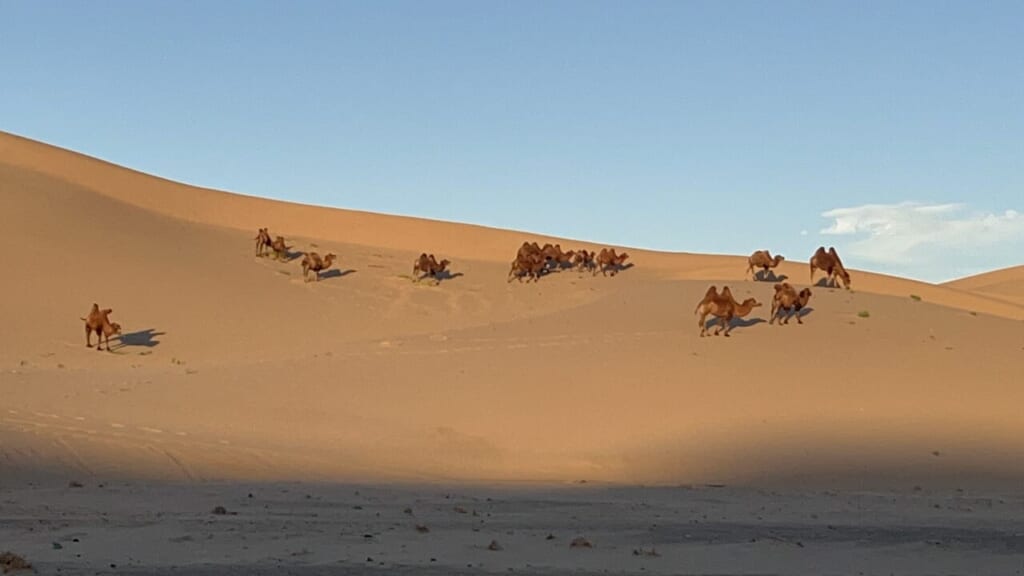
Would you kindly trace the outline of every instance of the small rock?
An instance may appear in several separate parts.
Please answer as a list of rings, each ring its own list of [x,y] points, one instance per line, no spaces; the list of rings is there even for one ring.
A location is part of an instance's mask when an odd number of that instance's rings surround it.
[[[52,549],[57,550],[63,549],[63,545],[62,545],[58,542],[54,541],[53,543],[52,541]]]
[[[425,525],[421,524],[417,524],[415,527],[416,531],[422,533],[427,533],[431,530]]]
[[[463,514],[467,514],[468,510],[463,507],[459,506],[455,506],[453,509],[456,513]]]
[[[81,482],[73,480],[68,483],[69,488],[81,488],[84,486]]]
[[[592,543],[586,539],[582,537],[577,537],[572,540],[570,544],[570,548],[593,548]]]
[[[225,507],[221,506],[217,506],[212,510],[212,514],[219,515],[224,515],[228,514],[228,512]]]
[[[545,539],[548,540],[553,540],[556,538],[553,534],[549,533],[546,537]]]
[[[488,550],[493,551],[500,551],[503,549],[501,545],[495,540],[492,540],[488,546]]]
[[[413,510],[409,507],[406,507],[402,512],[408,515],[412,515],[413,514]]]

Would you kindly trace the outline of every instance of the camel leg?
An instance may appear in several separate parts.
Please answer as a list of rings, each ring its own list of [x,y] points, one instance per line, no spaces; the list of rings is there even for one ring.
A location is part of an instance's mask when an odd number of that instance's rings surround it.
[[[801,309],[797,308],[795,312],[796,317],[798,322],[798,324],[802,324],[801,313]]]
[[[86,324],[85,331],[87,343],[87,347],[90,348],[92,347],[91,340],[91,335],[92,331],[90,327]]]

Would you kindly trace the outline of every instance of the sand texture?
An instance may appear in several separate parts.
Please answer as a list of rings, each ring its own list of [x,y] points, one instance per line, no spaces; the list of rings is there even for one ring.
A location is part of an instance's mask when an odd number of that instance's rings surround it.
[[[773,282],[745,279],[746,256],[629,251],[629,267],[613,277],[561,270],[534,283],[506,282],[510,262],[523,240],[559,242],[566,249],[601,245],[484,227],[290,204],[182,185],[0,132],[0,222],[7,241],[0,285],[5,325],[0,341],[0,485],[4,486],[0,543],[31,552],[34,565],[69,568],[71,546],[50,550],[67,533],[23,534],[24,523],[37,520],[94,535],[90,567],[129,563],[115,546],[129,527],[140,527],[138,569],[156,571],[180,563],[267,570],[279,559],[310,574],[329,566],[374,574],[363,556],[380,557],[391,574],[399,564],[443,573],[487,571],[568,569],[700,573],[788,573],[807,558],[813,573],[857,573],[827,560],[878,546],[865,571],[919,554],[958,574],[980,556],[995,558],[990,574],[1021,565],[1020,539],[1004,515],[1020,513],[1024,458],[1024,278],[1021,266],[939,286],[853,270],[853,291],[816,286],[802,325],[767,324]],[[765,305],[735,325],[731,338],[701,338],[693,309],[710,284],[729,285],[738,299],[754,297]],[[471,507],[498,513],[490,526],[475,533],[468,518],[446,515],[447,500],[430,486],[494,487],[505,508],[474,501]],[[323,482],[318,522],[308,501],[275,495],[279,513],[238,498],[247,482],[270,492],[294,482]],[[109,353],[86,348],[82,320],[95,301],[124,329]],[[413,260],[422,250],[452,260],[451,276],[437,285],[410,281]],[[293,249],[285,262],[254,256],[254,236],[261,225],[287,238]],[[301,251],[339,254],[340,260],[318,283],[302,282]],[[798,288],[809,286],[810,246],[774,270]],[[419,535],[401,511],[420,489],[426,491],[431,532]],[[351,494],[355,483],[373,484],[381,516],[356,521],[350,506],[371,506]],[[210,533],[221,556],[196,556],[187,548]],[[637,486],[728,485],[729,489],[648,492]],[[593,550],[567,549],[577,526],[596,542]],[[392,532],[402,535],[387,543],[362,542],[362,531]],[[631,548],[656,545],[661,558],[633,557]],[[241,549],[246,522],[257,523],[250,552]],[[580,480],[626,492],[580,492]],[[216,500],[239,515],[207,518]],[[682,526],[707,511],[688,543]],[[643,538],[660,513],[672,521]],[[273,540],[285,534],[308,535],[308,543]],[[530,497],[514,491],[527,484],[540,492]],[[64,488],[71,478],[87,484],[77,491]],[[536,535],[557,530],[557,545]],[[492,538],[505,549],[485,550]]]

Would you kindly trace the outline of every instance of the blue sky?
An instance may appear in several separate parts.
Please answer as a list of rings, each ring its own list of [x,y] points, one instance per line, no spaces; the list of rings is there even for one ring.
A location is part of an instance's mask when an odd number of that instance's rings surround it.
[[[819,244],[836,245],[848,265],[935,281],[1024,261],[1024,2],[783,2],[428,1],[302,2],[172,0],[67,2],[0,0],[0,128],[179,181],[274,198],[528,230],[623,245],[682,251],[745,254],[764,247],[804,262]]]

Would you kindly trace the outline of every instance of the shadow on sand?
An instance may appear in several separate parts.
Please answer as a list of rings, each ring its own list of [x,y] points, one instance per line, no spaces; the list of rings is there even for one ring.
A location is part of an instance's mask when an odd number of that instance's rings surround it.
[[[126,347],[139,347],[152,348],[160,344],[160,340],[155,340],[156,337],[164,335],[166,332],[158,332],[152,328],[145,330],[121,334],[112,350],[119,350]]]
[[[774,270],[769,270],[766,272],[763,270],[757,270],[754,275],[754,281],[771,282],[785,282],[789,277],[784,274],[776,275]]]
[[[344,270],[336,269],[330,269],[320,273],[319,277],[321,281],[334,278],[341,278],[347,276],[356,272],[356,269],[348,269]]]

